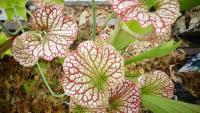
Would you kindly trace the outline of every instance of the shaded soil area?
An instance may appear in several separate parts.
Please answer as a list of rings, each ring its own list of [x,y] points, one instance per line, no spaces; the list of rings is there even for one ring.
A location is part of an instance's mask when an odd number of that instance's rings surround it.
[[[13,58],[14,57],[4,57],[2,61],[1,59],[0,66],[1,64],[0,71],[0,112],[3,113],[26,113],[30,112],[35,113],[66,113],[68,110],[68,106],[64,103],[69,101],[68,97],[60,98],[56,98],[52,96],[51,95],[48,90],[46,86],[45,86],[40,78],[39,74],[35,70],[34,68],[25,68],[19,65]],[[58,64],[54,63],[53,64],[51,63],[46,73],[46,77],[48,80],[50,85],[55,92],[59,93],[63,93],[63,91],[61,85],[58,80],[61,78],[61,74],[60,70],[62,70],[62,66]]]

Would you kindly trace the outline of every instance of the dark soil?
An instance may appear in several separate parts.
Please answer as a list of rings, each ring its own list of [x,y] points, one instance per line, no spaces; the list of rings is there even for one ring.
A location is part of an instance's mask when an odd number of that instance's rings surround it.
[[[51,95],[46,87],[41,80],[39,75],[34,71],[34,68],[25,68],[19,65],[13,58],[14,57],[8,57],[6,56],[1,60],[0,65],[1,65],[0,70],[0,112],[3,113],[26,113],[30,112],[35,113],[65,113],[68,111],[67,104],[64,103],[69,101],[69,100],[67,96],[63,98],[56,98],[52,96]],[[50,85],[56,93],[63,93],[61,85],[58,81],[61,77],[62,66],[58,64],[54,63],[53,63],[48,70],[46,74]]]

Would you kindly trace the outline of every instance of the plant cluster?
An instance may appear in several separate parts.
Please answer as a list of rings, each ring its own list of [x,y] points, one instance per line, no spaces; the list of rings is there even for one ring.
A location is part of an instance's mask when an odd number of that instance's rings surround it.
[[[64,6],[56,4],[55,0],[32,0],[36,7],[35,11],[29,13],[31,17],[28,19],[29,25],[29,30],[26,31],[22,28],[23,33],[15,38],[12,45],[13,56],[20,64],[26,67],[37,65],[41,74],[42,78],[53,96],[59,97],[65,95],[70,96],[70,102],[69,104],[71,112],[102,113],[139,113],[145,107],[156,113],[172,113],[171,111],[179,113],[187,112],[188,113],[198,113],[199,107],[194,105],[180,102],[172,100],[174,87],[171,78],[164,72],[157,70],[136,76],[129,70],[127,70],[127,66],[144,59],[165,56],[178,47],[181,43],[170,40],[171,26],[180,15],[180,6],[178,0],[110,0],[113,9],[117,16],[117,23],[111,35],[103,34],[96,36],[95,19],[95,0],[92,1],[93,11],[93,32],[92,36],[93,40],[90,40],[80,43],[76,49],[71,51],[70,47],[76,39],[78,32],[78,27],[73,17],[66,16],[63,12]],[[62,95],[58,95],[53,92],[45,78],[38,61],[41,58],[48,61],[51,61],[56,58],[64,58],[63,69],[65,73],[62,78],[62,85],[65,93]],[[132,53],[131,59],[125,59],[123,51]],[[131,80],[127,77],[130,73],[135,80],[136,81]],[[14,5],[11,6],[13,8],[17,11]],[[14,16],[19,16],[17,12]]]

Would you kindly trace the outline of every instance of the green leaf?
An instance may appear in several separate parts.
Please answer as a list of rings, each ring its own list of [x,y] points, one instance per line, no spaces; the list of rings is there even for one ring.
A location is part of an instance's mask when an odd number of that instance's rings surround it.
[[[163,97],[153,95],[149,94],[142,94],[142,105],[154,113],[199,113],[200,111],[200,105],[196,105],[182,102],[168,99]]]
[[[25,7],[23,8],[19,7],[15,7],[16,11],[16,16],[24,18],[26,20],[27,19],[26,15],[26,11]],[[15,13],[13,8],[9,8],[5,10],[6,13],[9,20],[11,20],[15,17]]]
[[[1,45],[7,41],[8,39],[4,33],[2,32],[0,32],[0,45]]]
[[[156,5],[157,1],[158,0],[139,0],[150,9],[151,7]]]
[[[112,43],[110,44],[114,47],[115,47],[116,50],[120,50],[124,48],[129,45],[129,44],[134,42],[135,40],[133,36],[126,32],[122,30],[120,30],[117,34],[114,40],[110,42]]]
[[[188,10],[198,5],[200,5],[200,0],[179,0],[181,12],[182,11]]]
[[[1,59],[3,59],[5,55],[12,56],[13,55],[11,49],[6,50],[1,56]]]
[[[149,58],[149,59],[151,58],[155,58],[164,56],[168,54],[172,51],[176,49],[178,47],[179,47],[182,42],[180,41],[181,42],[176,42],[172,40],[170,41],[165,43],[157,47],[155,47],[151,49],[148,51],[146,51],[136,56],[135,56],[129,60],[127,61],[125,61],[125,65],[127,65],[143,60]]]
[[[153,29],[153,27],[151,25],[144,28],[142,27],[141,26],[137,21],[131,20],[133,21],[123,22],[122,21],[121,26],[123,30],[129,33],[137,38],[147,35],[152,33]],[[138,36],[140,37],[137,37]]]
[[[114,34],[115,32],[115,36],[113,40],[111,40],[111,45],[115,47],[118,50],[120,50],[126,47],[130,44],[134,42],[136,39],[137,38],[142,37],[151,33],[152,33],[153,29],[152,26],[148,26],[144,28],[142,27],[141,26],[138,22],[133,20],[134,21],[125,22],[121,22],[120,25],[121,28],[115,29]]]
[[[59,4],[64,4],[64,0],[51,0],[52,3]]]
[[[5,43],[8,39],[4,33],[2,31],[0,34],[0,48],[1,46],[1,45]],[[11,49],[6,50],[4,53],[1,54],[1,60],[5,55],[12,56],[12,54]]]
[[[27,20],[26,14],[26,10],[25,5],[27,1],[28,0],[0,0],[0,7],[4,8],[6,13],[9,20],[12,20],[15,16],[25,18],[23,19]]]
[[[134,83],[138,83],[138,78],[142,75],[139,73],[127,73],[126,71],[125,76],[126,78],[130,80]]]

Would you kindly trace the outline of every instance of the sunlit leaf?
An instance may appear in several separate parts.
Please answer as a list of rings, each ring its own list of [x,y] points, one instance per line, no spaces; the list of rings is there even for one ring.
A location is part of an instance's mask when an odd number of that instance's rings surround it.
[[[142,105],[153,112],[154,113],[199,113],[200,109],[200,105],[196,105],[182,102],[178,101],[176,101],[165,98],[162,97],[149,94],[142,94]]]
[[[67,95],[72,96],[79,105],[86,106],[95,107],[101,105],[107,105],[108,98],[107,97],[107,91],[109,87],[115,87],[120,83],[121,83],[124,77],[124,68],[123,59],[122,57],[112,46],[108,45],[100,46],[96,43],[92,41],[87,41],[83,42],[78,46],[76,51],[69,53],[64,62],[63,68],[64,68],[65,75],[63,77],[63,82],[62,82],[64,90]]]
[[[122,30],[120,30],[117,34],[114,40],[111,41],[111,45],[117,49],[118,50],[120,50],[124,48],[129,45],[129,44],[134,42],[135,40],[133,36],[126,32]]]
[[[46,51],[39,51],[42,53],[38,53],[45,59],[48,60],[52,60],[55,56],[62,57],[66,56],[69,47],[73,42],[76,38],[77,32],[77,25],[71,17],[64,16],[62,11],[63,11],[62,7],[61,7],[54,5],[47,5],[36,10],[33,14],[34,17],[31,22],[32,28],[35,28],[35,30],[39,30],[44,32],[40,35],[43,35],[41,41],[46,40],[46,43],[45,43],[40,46],[43,46],[45,50]],[[38,49],[41,49],[41,47],[38,47]]]
[[[12,56],[12,53],[11,49],[6,50],[1,56],[1,60],[5,55]]]
[[[180,16],[179,8],[179,4],[178,1],[174,0],[158,0],[155,5],[155,11],[150,11],[149,7],[147,7],[139,0],[111,0],[111,3],[114,10],[124,21],[128,21],[133,20],[137,21],[140,23],[142,27],[146,27],[150,25],[153,25],[155,29],[155,32],[156,34],[161,33],[165,33],[169,31],[171,24],[175,21],[178,16]],[[150,3],[146,2],[148,3],[147,5]]]
[[[26,66],[33,66],[35,63],[36,65],[36,63],[38,59],[38,55],[34,55],[34,53],[31,53],[33,52],[29,50],[29,44],[32,48],[31,44],[32,45],[29,41],[33,40],[32,39],[36,40],[34,39],[39,39],[34,35],[30,33],[32,32],[26,32],[16,38],[15,39],[13,42],[13,48],[12,46],[13,54],[13,55],[16,61],[18,61],[21,65]],[[33,44],[35,43],[34,41]],[[38,44],[37,42],[36,44]],[[34,49],[34,46],[33,47]]]
[[[172,81],[168,76],[167,74],[161,71],[157,70],[149,73],[147,73],[143,75],[138,78],[139,84],[141,87],[142,93],[151,94],[152,94],[165,97],[172,98],[173,94],[173,92],[174,86]]]
[[[112,5],[113,10],[117,13],[116,14],[120,15],[121,16],[123,15],[121,14],[127,13],[127,11],[131,9],[133,6],[133,4],[139,4],[140,3],[139,0],[110,0],[110,1]]]
[[[133,82],[134,83],[138,83],[138,79],[141,75],[142,74],[135,72],[137,73],[132,73],[126,72],[125,76],[126,78],[127,79]]]
[[[166,55],[173,51],[174,50],[178,47],[180,46],[181,42],[176,42],[172,40],[170,41],[169,41],[165,43],[164,43],[159,46],[153,48],[148,51],[146,51],[136,56],[132,56],[134,57],[129,60],[125,61],[125,65],[127,65],[143,60],[149,58],[147,59],[161,57]]]
[[[150,26],[144,27],[143,27],[136,21],[132,20],[127,22],[122,22],[121,26],[123,27],[121,28],[134,36],[141,37],[141,39],[144,35],[144,37],[152,33],[154,29],[153,28],[153,27],[149,25]]]
[[[33,29],[37,31],[32,31],[26,32],[16,38],[13,45],[14,58],[22,65],[25,66],[33,66],[40,57],[46,60],[51,61],[53,58],[58,57],[64,57],[68,54],[70,45],[73,43],[76,38],[77,32],[77,25],[71,17],[64,16],[62,12],[63,11],[61,7],[54,5],[49,5],[38,8],[33,14],[33,17],[30,23],[31,23],[31,29]]]
[[[109,97],[108,95],[109,100],[108,100],[109,102],[106,106],[106,104],[102,107],[96,107],[91,109],[90,106],[87,106],[85,107],[77,104],[77,101],[74,101],[74,100],[71,96],[70,101],[70,110],[71,112],[84,113],[138,113],[140,109],[141,100],[140,99],[140,91],[139,87],[135,84],[128,80],[123,80],[123,83],[119,84],[118,86],[114,88],[110,88],[109,91]]]
[[[64,0],[50,0],[53,2],[51,3],[63,4],[64,4]]]
[[[140,109],[140,90],[138,86],[134,84],[129,80],[124,80],[122,84],[115,88],[111,88],[109,91],[109,107],[108,109],[110,113],[138,113]]]
[[[4,8],[6,13],[9,20],[13,20],[15,16],[20,17],[21,17],[26,20],[27,19],[26,14],[26,9],[25,5],[27,1],[28,0],[1,0],[0,3],[0,7]]]
[[[97,36],[95,40],[96,43],[100,46],[108,45],[110,41],[110,38],[108,34],[102,34],[98,36]]]

